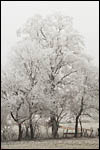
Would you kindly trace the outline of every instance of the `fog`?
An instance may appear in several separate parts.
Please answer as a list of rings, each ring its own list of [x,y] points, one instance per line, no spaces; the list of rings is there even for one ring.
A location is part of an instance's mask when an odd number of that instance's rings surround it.
[[[23,25],[28,18],[33,16],[36,14],[40,14],[44,16],[48,14],[51,14],[56,12],[60,12],[65,15],[73,17],[74,28],[75,28],[83,35],[85,39],[86,49],[87,53],[89,53],[94,59],[93,63],[95,64],[93,65],[99,66],[99,2],[97,1],[90,1],[92,2],[86,1],[60,1],[13,1],[2,1],[1,4],[1,32],[1,53],[2,58],[1,60],[2,64],[7,66],[7,56],[9,52],[10,54],[11,47],[16,43],[17,39],[16,34],[16,30]]]

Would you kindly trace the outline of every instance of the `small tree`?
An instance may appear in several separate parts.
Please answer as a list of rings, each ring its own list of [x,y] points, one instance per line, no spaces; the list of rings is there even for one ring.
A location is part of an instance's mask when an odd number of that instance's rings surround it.
[[[98,89],[98,79],[97,70],[92,70],[93,68],[94,67],[89,64],[88,63],[88,67],[86,65],[83,70],[81,67],[81,81],[83,82],[78,82],[81,84],[79,85],[78,83],[77,88],[78,90],[75,95],[75,99],[73,96],[71,103],[70,104],[70,108],[71,112],[75,117],[75,137],[77,137],[78,129],[78,122],[80,122],[81,128],[81,133],[82,131],[82,124],[81,119],[83,115],[85,116],[92,117],[92,113],[95,112],[92,110],[95,110],[99,107],[97,106],[98,100],[98,94],[99,96]],[[96,99],[97,103],[95,103],[95,101]],[[91,68],[90,70],[89,68],[90,66]],[[75,89],[74,86],[73,89]],[[97,117],[97,114],[96,115]]]

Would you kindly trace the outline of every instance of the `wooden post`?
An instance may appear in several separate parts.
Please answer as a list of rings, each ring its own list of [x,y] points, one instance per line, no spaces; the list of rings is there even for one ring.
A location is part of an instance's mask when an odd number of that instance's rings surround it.
[[[68,127],[66,132],[67,133],[68,133]],[[67,135],[66,133],[66,138],[67,136]]]
[[[63,130],[63,139],[64,137],[64,128]]]
[[[90,135],[90,137],[92,137],[93,131],[92,127],[90,130],[91,130]]]

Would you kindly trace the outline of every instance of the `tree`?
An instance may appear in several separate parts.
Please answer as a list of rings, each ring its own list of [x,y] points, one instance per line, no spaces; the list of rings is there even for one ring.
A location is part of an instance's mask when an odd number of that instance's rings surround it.
[[[45,76],[44,82],[45,81],[46,88],[44,89],[47,94],[49,98],[48,98],[50,102],[50,106],[48,106],[48,108],[54,108],[55,112],[51,109],[50,111],[50,115],[52,127],[52,133],[54,138],[57,136],[58,126],[59,128],[58,117],[59,119],[63,112],[63,109],[60,105],[60,108],[61,112],[59,112],[59,116],[56,112],[58,112],[59,105],[58,104],[58,99],[62,99],[60,95],[57,91],[59,87],[59,83],[61,85],[65,78],[68,78],[67,82],[68,81],[71,75],[77,73],[77,66],[73,65],[78,63],[76,62],[79,61],[83,59],[85,59],[82,53],[83,49],[84,49],[84,45],[82,36],[73,28],[72,19],[69,17],[56,14],[54,14],[54,15],[43,18],[39,15],[29,19],[23,27],[19,29],[20,36],[23,38],[31,40],[32,42],[37,44],[39,49],[41,49],[41,54],[43,51],[43,61],[41,60],[43,64],[42,69],[43,69],[42,73],[43,73],[42,77]],[[64,106],[65,100],[63,104],[62,106]]]
[[[19,111],[22,109],[22,105],[24,104],[24,100],[20,94],[18,88],[19,90],[20,85],[19,87],[18,81],[16,81],[17,79],[15,74],[11,73],[8,70],[6,74],[6,71],[5,74],[2,74],[2,96],[3,102],[2,100],[3,110],[4,108],[9,111],[7,111],[7,116],[10,112],[12,118],[17,122],[19,129],[18,141],[19,140],[21,140],[22,136],[22,132],[21,127],[22,123],[27,119],[27,113],[26,109],[24,107],[23,112],[25,112],[23,114]],[[26,117],[25,115],[25,114],[24,114],[26,111]]]
[[[12,118],[20,124],[21,124],[27,120],[29,121],[29,123],[31,138],[32,140],[34,137],[34,132],[33,127],[34,119],[33,115],[37,114],[41,117],[42,115],[46,117],[50,118],[49,124],[51,125],[52,129],[52,135],[55,139],[58,134],[59,123],[63,117],[72,115],[76,117],[76,136],[77,134],[78,121],[83,111],[84,92],[84,88],[86,85],[85,80],[88,76],[84,73],[85,67],[89,64],[90,58],[84,54],[84,45],[83,38],[73,27],[72,21],[71,17],[54,14],[55,15],[48,16],[44,18],[38,15],[33,17],[28,20],[24,26],[17,31],[19,36],[19,40],[13,48],[11,54],[9,65],[8,80],[4,80],[4,82],[7,82],[7,89],[5,88],[7,94],[11,99],[16,99],[16,100],[13,106],[14,110],[11,113]],[[21,133],[21,125],[19,128],[19,133]],[[19,139],[20,137],[23,135],[19,135]]]
[[[98,87],[98,74],[96,68],[95,70],[93,66],[92,67],[90,61],[89,64],[84,66],[85,67],[81,66],[81,70],[80,74],[81,76],[80,77],[82,78],[80,78],[82,82],[78,81],[80,83],[76,85],[78,90],[75,95],[75,99],[74,96],[70,104],[70,108],[71,112],[75,117],[75,137],[77,137],[78,129],[78,122],[80,122],[81,128],[81,133],[82,131],[82,124],[81,120],[82,116],[86,116],[94,118],[93,117],[93,115],[95,120],[96,119],[97,113],[98,112],[95,112],[96,114],[94,115],[94,111],[97,111],[98,109],[98,94],[99,96],[98,90],[99,92]],[[73,89],[75,89],[74,86]],[[72,89],[71,93],[73,91]],[[79,74],[78,75],[79,77]]]
[[[36,47],[31,41],[27,40],[28,41],[24,40],[17,44],[13,50],[15,54],[14,56],[13,54],[13,69],[16,73],[16,76],[18,76],[18,81],[20,81],[20,86],[18,90],[22,93],[24,101],[25,101],[28,108],[29,118],[30,122],[29,120],[30,127],[31,137],[32,140],[34,137],[32,121],[32,117],[33,113],[37,112],[36,108],[34,107],[35,97],[33,94],[34,87],[35,87],[38,81],[39,73],[39,59],[35,56],[38,56],[37,54],[35,55],[35,51],[34,51]],[[34,45],[34,49],[33,47]],[[35,108],[35,110],[33,109]]]
[[[18,124],[22,124],[24,121],[29,119],[30,121],[30,125],[31,139],[34,138],[33,128],[32,123],[32,117],[33,113],[35,113],[37,108],[35,103],[35,107],[34,108],[34,103],[35,99],[33,94],[32,96],[32,91],[35,85],[37,84],[38,78],[37,79],[39,69],[38,62],[34,52],[33,45],[30,41],[24,41],[26,40],[19,42],[13,48],[12,52],[12,56],[10,57],[8,77],[8,81],[6,80],[3,81],[5,82],[9,82],[8,86],[7,84],[7,88],[9,91],[11,100],[12,99],[16,99],[16,101],[12,108],[14,107],[15,108],[14,112],[11,111],[11,115],[16,122],[18,122]],[[19,113],[22,115],[20,120],[18,113]],[[15,112],[16,115],[14,117],[13,113]],[[6,89],[6,91],[8,95],[8,91]]]

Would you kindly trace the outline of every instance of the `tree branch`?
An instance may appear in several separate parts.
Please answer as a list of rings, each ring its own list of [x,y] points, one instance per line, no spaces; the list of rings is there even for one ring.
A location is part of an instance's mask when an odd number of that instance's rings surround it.
[[[15,118],[12,112],[10,112],[11,116],[14,120],[16,122],[18,122],[18,119]]]
[[[61,83],[63,79],[67,77],[73,73],[77,72],[77,70],[75,70],[63,76],[57,83],[57,84]]]
[[[60,113],[57,118],[57,122],[58,121],[64,110],[63,107]]]
[[[40,30],[42,37],[43,35],[43,40],[47,41],[47,39],[43,31],[42,26]]]
[[[64,117],[65,116],[69,113],[66,113],[62,116],[61,116],[59,121],[61,121]]]

